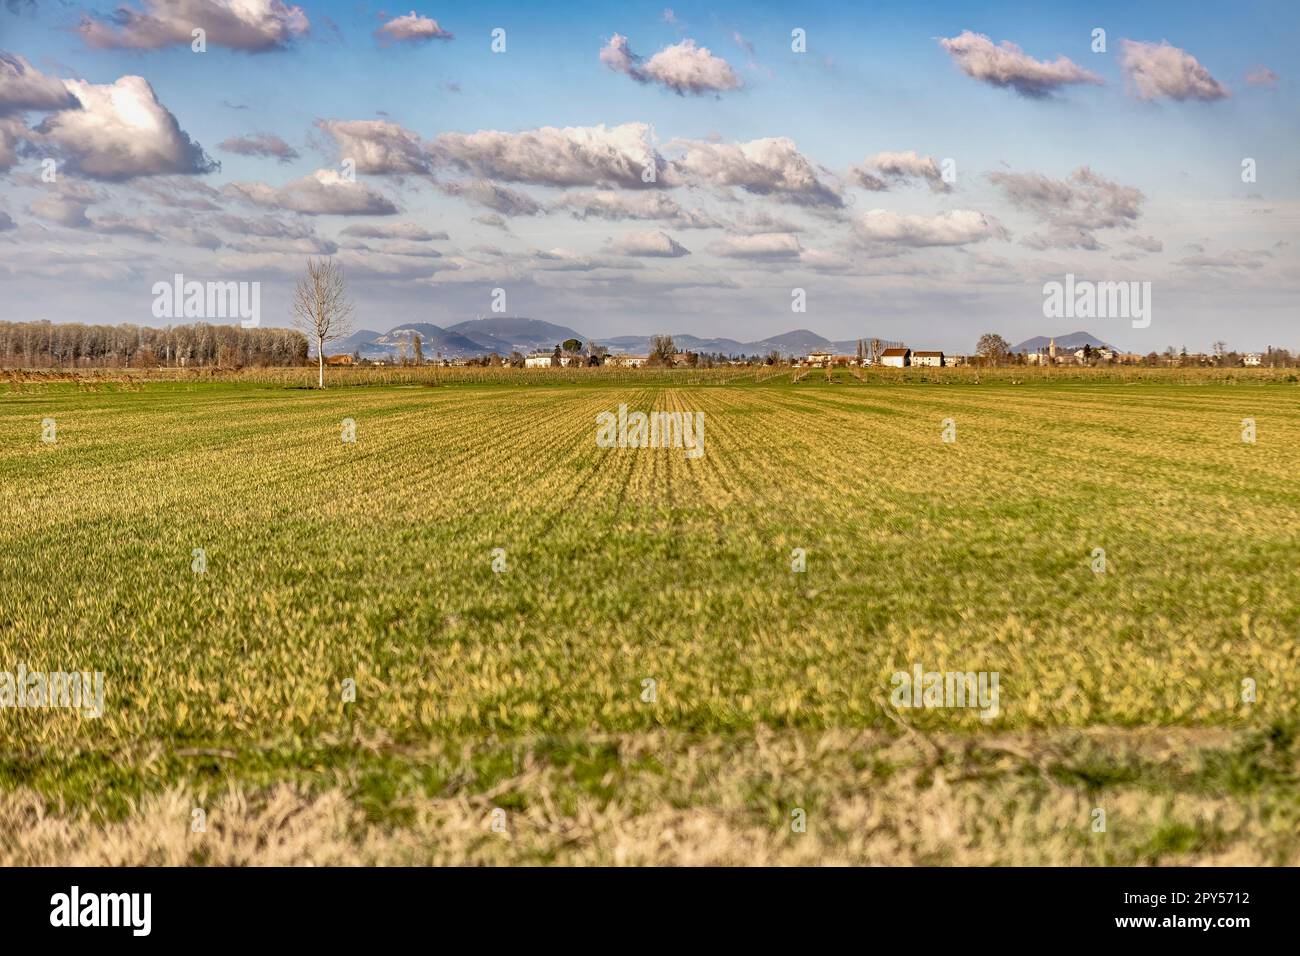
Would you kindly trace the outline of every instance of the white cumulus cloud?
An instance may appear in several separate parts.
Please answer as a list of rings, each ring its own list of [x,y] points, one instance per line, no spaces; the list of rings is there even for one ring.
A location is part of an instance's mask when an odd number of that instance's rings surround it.
[[[662,186],[667,164],[653,146],[650,127],[643,123],[630,123],[612,127],[543,127],[517,133],[483,130],[472,133],[443,133],[434,140],[429,150],[439,163],[467,171],[481,178],[555,186],[598,186],[636,188]]]
[[[1245,79],[1246,83],[1253,86],[1265,87],[1270,89],[1276,87],[1279,79],[1278,75],[1271,69],[1265,66],[1259,66],[1246,74]]]
[[[1145,196],[1140,190],[1107,179],[1086,167],[1080,167],[1064,180],[1056,180],[1040,174],[1028,173],[993,172],[988,175],[989,180],[1001,188],[1012,205],[1029,213],[1047,227],[1047,233],[1025,236],[1024,243],[1032,248],[1075,248],[1097,250],[1103,247],[1094,234],[1095,230],[1131,227],[1139,217]]]
[[[1023,52],[1019,46],[1007,40],[995,45],[988,36],[967,30],[954,38],[940,38],[939,43],[965,73],[972,78],[998,87],[1009,88],[1026,97],[1041,98],[1049,96],[1063,86],[1078,84],[1102,85],[1105,81],[1062,55],[1052,62],[1037,60]]]
[[[393,223],[355,223],[342,230],[342,234],[362,238],[402,240],[412,242],[425,242],[449,239],[448,234],[444,231],[431,231],[420,225],[408,222]]]
[[[613,71],[622,73],[643,84],[659,84],[681,95],[719,93],[736,89],[743,85],[740,77],[725,59],[714,55],[707,47],[697,47],[692,38],[664,48],[646,61],[632,51],[627,37],[615,33],[599,54],[600,61]]]
[[[769,260],[798,258],[801,253],[801,247],[796,236],[782,233],[763,233],[765,234],[727,236],[710,247],[710,251],[719,256],[730,258]]]
[[[0,51],[0,116],[27,111],[54,111],[76,108],[80,104],[61,80],[42,74],[23,56]]]
[[[218,149],[239,155],[276,158],[280,163],[288,163],[298,158],[299,152],[278,136],[268,133],[257,133],[236,137],[232,137],[218,144]]]
[[[723,223],[699,211],[685,209],[678,202],[661,192],[643,192],[629,193],[610,190],[591,192],[576,192],[566,193],[555,200],[548,208],[552,211],[568,211],[576,219],[599,218],[613,221],[628,220],[662,220],[682,229],[719,227]]]
[[[408,14],[396,17],[388,21],[375,32],[378,38],[398,42],[424,43],[435,39],[446,40],[453,40],[453,34],[443,29],[436,20],[419,15],[412,11]]]
[[[616,238],[610,242],[610,250],[618,254],[636,257],[665,258],[677,258],[689,255],[690,251],[662,231],[656,230],[630,233]]]
[[[1006,230],[992,217],[975,210],[952,210],[932,216],[902,214],[885,209],[872,209],[855,222],[856,233],[864,242],[911,247],[944,246],[958,246],[1007,236]]]
[[[381,175],[424,174],[430,172],[430,163],[418,135],[395,123],[384,120],[318,120],[316,125],[335,141],[340,160],[353,160],[357,172]]]
[[[675,162],[674,168],[688,179],[723,187],[736,187],[756,195],[768,195],[798,205],[840,207],[844,204],[839,189],[823,180],[817,167],[800,152],[792,140],[783,137],[759,139],[744,143],[730,144],[691,140],[678,143],[686,150],[683,158]]]
[[[259,206],[284,209],[310,215],[388,215],[397,213],[398,209],[387,197],[363,184],[346,178],[336,170],[322,169],[280,187],[275,187],[259,182],[234,182],[227,185],[223,192]]]
[[[459,197],[487,207],[504,216],[531,216],[542,212],[542,206],[528,195],[485,179],[466,181],[450,181],[439,184],[439,189],[448,195]]]
[[[1165,42],[1158,44],[1123,39],[1121,43],[1121,63],[1134,94],[1142,100],[1161,99],[1211,101],[1226,98],[1231,94],[1192,55]]]
[[[193,29],[205,30],[207,44],[252,52],[280,49],[310,29],[309,20],[301,7],[276,0],[141,0],[141,10],[122,5],[107,19],[84,14],[76,30],[88,46],[100,48],[156,49],[179,44],[189,46],[193,40]]]
[[[81,108],[49,114],[29,137],[36,143],[59,154],[67,171],[102,180],[124,180],[140,176],[168,173],[207,173],[219,168],[179,125],[174,115],[159,102],[151,85],[141,76],[122,76],[113,84],[93,84],[78,80],[63,81],[68,91],[81,103]]]
[[[937,192],[948,192],[951,187],[943,179],[938,165],[932,157],[920,155],[914,151],[898,152],[879,152],[868,158],[864,164],[851,170],[858,184],[871,191],[885,191],[894,183],[905,183],[910,180],[917,179],[927,182],[931,190]]]

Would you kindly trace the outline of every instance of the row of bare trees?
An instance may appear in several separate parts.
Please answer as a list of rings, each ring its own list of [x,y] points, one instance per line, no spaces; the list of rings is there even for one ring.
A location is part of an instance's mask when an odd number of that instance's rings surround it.
[[[268,327],[247,329],[235,324],[219,325],[202,322],[157,328],[126,323],[112,326],[82,323],[53,323],[47,320],[27,322],[0,322],[0,364],[9,368],[98,367],[114,368],[288,366],[303,365],[308,361],[310,345],[315,344],[319,367],[318,383],[323,386],[324,345],[349,334],[353,307],[346,294],[346,285],[341,267],[331,259],[308,261],[306,278],[298,283],[293,303],[294,329]]]
[[[31,322],[0,322],[0,365],[13,368],[104,367],[108,368],[286,366],[304,364],[307,359],[307,340],[297,332],[282,328],[243,329],[237,325],[190,324],[160,328],[123,324],[115,326],[39,321]]]

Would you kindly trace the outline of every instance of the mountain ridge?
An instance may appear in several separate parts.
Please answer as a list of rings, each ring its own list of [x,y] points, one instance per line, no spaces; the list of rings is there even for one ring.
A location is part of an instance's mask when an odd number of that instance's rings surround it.
[[[404,343],[409,353],[414,335],[420,335],[423,357],[468,358],[496,353],[505,356],[514,351],[548,350],[568,339],[589,340],[585,334],[566,326],[541,320],[518,316],[477,318],[442,327],[431,323],[413,322],[395,326],[388,331],[361,330],[333,344],[332,352],[348,354],[359,352],[363,359],[397,358]],[[670,335],[677,350],[730,355],[764,355],[775,350],[784,356],[801,355],[815,349],[854,354],[858,339],[830,340],[808,329],[800,328],[754,341],[742,341],[727,337],[700,337],[685,332]],[[654,335],[624,335],[594,339],[615,354],[647,354]]]
[[[528,352],[551,349],[569,338],[587,342],[588,336],[568,326],[521,316],[493,316],[461,321],[444,327],[422,322],[411,322],[398,325],[385,332],[361,330],[333,344],[332,352],[348,354],[359,352],[364,359],[397,358],[404,344],[410,355],[412,339],[419,334],[424,358],[478,358],[495,352],[506,357],[513,351]],[[818,350],[854,355],[859,339],[831,340],[804,327],[749,342],[727,337],[702,337],[683,332],[671,335],[677,350],[728,355],[762,356],[774,351],[784,356],[802,355]],[[653,335],[622,335],[594,339],[615,354],[647,354]],[[1073,351],[1087,344],[1096,347],[1113,347],[1085,330],[1054,336],[1059,349]],[[1049,345],[1051,336],[1035,336],[1012,347],[1011,352],[1034,352]],[[893,346],[903,343],[879,337],[884,345]],[[874,336],[863,335],[861,341],[869,343]]]

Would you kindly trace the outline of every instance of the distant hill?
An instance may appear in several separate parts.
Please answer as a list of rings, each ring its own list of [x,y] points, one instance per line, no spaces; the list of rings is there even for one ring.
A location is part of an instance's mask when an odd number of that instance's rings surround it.
[[[345,338],[329,344],[327,351],[331,354],[351,354],[358,349],[382,337],[383,333],[370,330],[360,330]]]
[[[1102,347],[1115,348],[1084,330],[1054,337],[1058,350],[1076,350],[1088,345],[1094,348]],[[1010,348],[1013,353],[1036,353],[1040,348],[1044,349],[1048,348],[1053,337],[1049,336],[1035,336]]]
[[[367,359],[396,359],[404,342],[409,356],[412,338],[419,334],[425,359],[476,357],[496,353],[506,357],[513,351],[524,353],[540,350],[548,351],[568,339],[589,340],[585,334],[563,325],[525,317],[489,317],[459,322],[444,328],[428,323],[407,323],[383,333],[364,329],[331,345],[329,351],[334,354],[351,354],[358,350]],[[841,354],[855,354],[858,339],[832,341],[807,329],[798,329],[759,340],[746,342],[730,338],[706,338],[684,333],[671,335],[678,351],[760,356],[776,351],[785,356],[803,355],[814,350],[828,350]],[[595,339],[615,354],[648,354],[652,339],[651,335],[626,335]]]
[[[746,342],[728,338],[715,338],[705,339],[687,334],[672,334],[674,344],[679,350],[730,355],[765,355],[774,350],[785,356],[803,355],[812,350],[829,350],[839,354],[856,354],[857,339],[832,341],[806,329],[800,329],[759,340]],[[645,354],[649,351],[651,336],[618,336],[599,341],[615,353]],[[863,341],[870,342],[870,336],[863,336]]]
[[[447,332],[455,333],[480,343],[485,353],[494,351],[507,356],[513,349],[525,353],[539,349],[550,349],[568,339],[575,338],[585,343],[588,339],[585,335],[568,327],[536,319],[521,317],[488,317],[461,322],[448,327]]]
[[[409,356],[414,336],[420,335],[422,352],[427,361],[440,355],[445,358],[466,358],[482,356],[495,352],[505,356],[516,350],[525,353],[540,349],[548,350],[571,337],[586,342],[586,336],[567,327],[539,320],[515,317],[494,317],[461,322],[446,328],[429,323],[417,322],[403,324],[384,333],[363,330],[330,345],[329,351],[334,354],[350,354],[359,351],[364,359],[396,359],[405,343]]]
[[[675,334],[671,336],[677,350],[710,353],[720,352],[724,354],[749,354],[747,345],[734,339],[718,338],[707,339],[687,334]],[[649,352],[652,336],[619,336],[597,341],[609,348],[611,352],[638,354],[645,354]]]
[[[775,350],[783,354],[805,354],[811,350],[828,349],[832,346],[832,341],[807,329],[799,329],[769,337],[754,343],[759,354]]]
[[[360,346],[363,358],[374,358],[393,357],[399,354],[403,344],[408,346],[408,355],[415,335],[420,336],[422,353],[426,359],[435,358],[439,352],[445,357],[472,357],[484,353],[483,345],[468,337],[428,323],[409,323],[393,329],[381,336]]]

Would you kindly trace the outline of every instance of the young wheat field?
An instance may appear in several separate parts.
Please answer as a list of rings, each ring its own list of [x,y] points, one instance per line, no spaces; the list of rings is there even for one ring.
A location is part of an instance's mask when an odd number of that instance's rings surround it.
[[[0,708],[0,863],[989,863],[1068,864],[1300,863],[1300,391],[1293,382],[954,380],[954,384],[874,382],[816,371],[796,382],[785,376],[528,378],[306,389],[267,382],[19,383],[0,393],[0,670],[103,672],[103,715],[56,707]],[[704,451],[597,447],[596,417],[619,408],[705,413]],[[994,717],[970,707],[896,707],[891,674],[923,670],[997,673],[1001,698]]]

